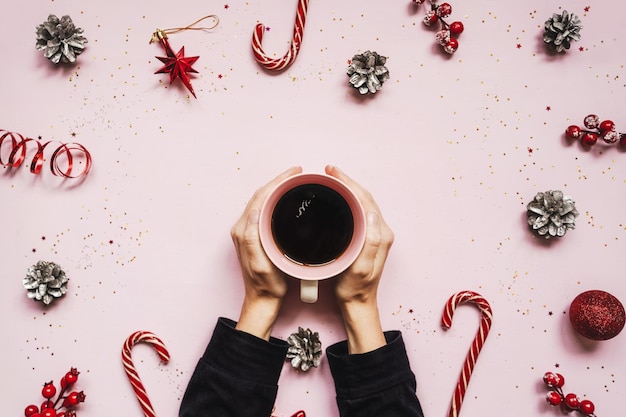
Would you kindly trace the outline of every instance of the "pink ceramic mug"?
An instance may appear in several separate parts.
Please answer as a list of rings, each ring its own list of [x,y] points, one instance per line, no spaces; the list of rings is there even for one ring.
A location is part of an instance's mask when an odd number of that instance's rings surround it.
[[[366,226],[365,214],[359,199],[343,182],[329,175],[320,174],[302,173],[285,179],[271,192],[261,208],[259,223],[259,229],[261,244],[268,257],[275,266],[288,275],[301,280],[300,296],[302,301],[312,303],[318,300],[318,281],[336,276],[347,269],[356,259],[361,251],[365,240]]]

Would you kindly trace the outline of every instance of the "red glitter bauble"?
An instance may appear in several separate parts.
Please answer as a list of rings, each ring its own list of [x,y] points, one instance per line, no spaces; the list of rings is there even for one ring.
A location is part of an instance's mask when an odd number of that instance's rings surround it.
[[[580,294],[571,302],[569,313],[570,321],[577,332],[589,339],[598,341],[611,339],[619,334],[625,326],[626,318],[626,312],[621,302],[614,296],[604,291],[598,290],[590,290]]]

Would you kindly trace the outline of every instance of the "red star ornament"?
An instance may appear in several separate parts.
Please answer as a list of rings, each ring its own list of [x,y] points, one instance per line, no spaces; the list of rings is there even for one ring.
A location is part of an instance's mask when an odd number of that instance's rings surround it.
[[[180,49],[178,53],[174,53],[164,33],[160,32],[158,37],[161,44],[164,47],[167,57],[155,57],[158,59],[165,65],[155,72],[155,74],[166,73],[170,73],[170,86],[176,78],[179,78],[195,98],[197,98],[191,83],[188,73],[199,73],[191,67],[199,58],[199,56],[189,57],[185,57],[184,46]]]

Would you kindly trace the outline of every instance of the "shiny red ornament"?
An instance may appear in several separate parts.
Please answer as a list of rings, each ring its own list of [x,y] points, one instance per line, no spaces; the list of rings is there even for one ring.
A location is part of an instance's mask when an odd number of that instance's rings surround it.
[[[192,86],[188,73],[199,73],[192,66],[199,58],[199,56],[185,57],[184,45],[176,54],[170,46],[166,33],[158,30],[155,34],[160,43],[163,47],[167,56],[165,57],[155,57],[158,59],[165,65],[155,72],[155,74],[168,73],[170,74],[170,86],[177,77],[179,79],[196,99],[196,95]]]
[[[591,290],[579,294],[572,302],[570,306],[569,313],[570,322],[576,331],[586,338],[597,341],[608,340],[618,335],[624,327],[626,322],[626,313],[623,305],[617,298],[607,292],[599,290]]]

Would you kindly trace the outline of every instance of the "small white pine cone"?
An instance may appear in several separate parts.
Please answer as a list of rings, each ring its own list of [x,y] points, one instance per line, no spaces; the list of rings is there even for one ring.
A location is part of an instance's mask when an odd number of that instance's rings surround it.
[[[550,19],[546,20],[544,28],[543,42],[558,52],[562,52],[567,49],[569,49],[572,41],[577,41],[581,38],[580,33],[582,26],[581,22],[577,15],[571,14],[565,10],[560,14],[554,13]]]
[[[27,291],[28,298],[41,302],[46,305],[51,304],[56,299],[61,297],[67,293],[67,284],[69,280],[64,272],[59,265],[53,262],[39,261],[35,264],[28,268],[26,277],[23,280],[23,285]]]
[[[304,372],[308,371],[312,367],[317,367],[320,365],[322,352],[322,346],[317,332],[313,332],[308,328],[305,330],[300,326],[297,333],[293,333],[288,337],[287,341],[289,345],[287,353],[287,359],[290,360],[293,368],[298,369]]]
[[[373,94],[380,90],[384,82],[389,79],[389,71],[385,65],[387,58],[371,51],[366,51],[361,54],[354,55],[350,64],[347,70],[347,74],[349,77],[349,84],[358,90],[362,94]]]
[[[89,41],[83,36],[83,28],[76,28],[70,16],[64,16],[60,19],[55,15],[51,14],[46,21],[36,27],[36,49],[44,52],[44,56],[52,62],[56,64],[63,63],[74,63],[77,56],[81,54],[85,48],[85,44]]]
[[[579,214],[575,207],[575,203],[570,196],[563,195],[562,191],[555,190],[551,191],[537,193],[533,201],[530,202],[527,207],[528,223],[532,231],[538,235],[547,239],[554,237],[561,237],[565,235],[567,231],[575,228],[575,219]]]

